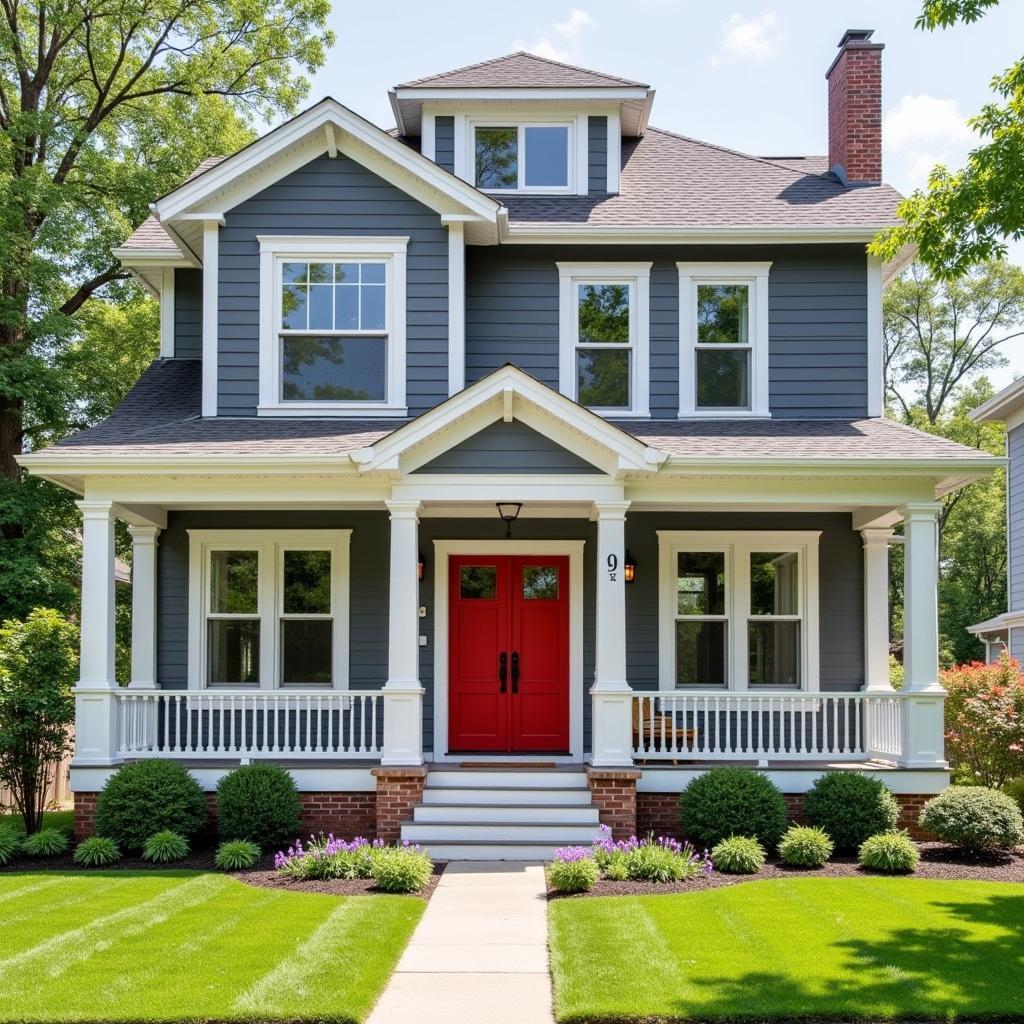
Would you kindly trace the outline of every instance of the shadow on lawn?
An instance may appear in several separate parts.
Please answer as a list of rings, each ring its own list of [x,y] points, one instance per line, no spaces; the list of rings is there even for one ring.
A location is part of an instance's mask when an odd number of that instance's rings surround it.
[[[681,1000],[677,1005],[678,1019],[750,1018],[764,1021],[796,1018],[858,1020],[902,1019],[967,1020],[983,1018],[1024,1021],[1024,895],[993,895],[971,903],[934,902],[933,907],[963,921],[965,925],[938,929],[901,928],[880,940],[842,939],[831,948],[846,952],[842,975],[809,986],[799,972],[768,969],[735,977],[688,979],[702,994],[696,1005]],[[997,932],[978,936],[975,926]]]

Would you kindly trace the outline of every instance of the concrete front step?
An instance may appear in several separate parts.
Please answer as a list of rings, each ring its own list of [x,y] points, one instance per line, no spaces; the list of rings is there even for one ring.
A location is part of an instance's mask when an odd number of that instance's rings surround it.
[[[530,804],[486,803],[481,801],[472,804],[462,803],[424,803],[414,809],[413,817],[414,823],[447,822],[477,822],[483,820],[506,823],[559,823],[590,826],[596,830],[599,823],[599,809],[583,803],[561,804]]]
[[[587,780],[583,771],[543,769],[502,769],[484,770],[462,769],[434,769],[428,774],[427,788],[502,788],[588,790]]]
[[[509,841],[522,841],[554,846],[579,843],[589,845],[598,835],[598,824],[570,824],[563,821],[511,823],[499,821],[490,821],[482,817],[472,821],[406,822],[401,825],[401,839],[427,846],[437,842],[463,841],[475,839],[498,843]]]
[[[476,861],[481,860],[546,862],[552,860],[556,850],[560,844],[500,842],[496,843],[485,841],[452,841],[430,843],[427,847],[427,852],[436,861]]]
[[[435,787],[429,779],[421,799],[424,805],[443,804],[461,804],[474,806],[484,804],[589,806],[591,802],[590,791],[585,788],[558,789],[549,787],[533,788],[493,786],[485,787]]]

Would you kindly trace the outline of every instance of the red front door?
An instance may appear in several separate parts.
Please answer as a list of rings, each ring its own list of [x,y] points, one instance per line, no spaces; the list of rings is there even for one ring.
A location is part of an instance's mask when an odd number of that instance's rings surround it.
[[[569,557],[493,556],[451,556],[449,566],[449,745],[452,752],[569,752]]]

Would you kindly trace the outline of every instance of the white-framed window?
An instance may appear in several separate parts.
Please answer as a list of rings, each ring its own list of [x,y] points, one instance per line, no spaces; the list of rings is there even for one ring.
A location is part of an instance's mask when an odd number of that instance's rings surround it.
[[[406,237],[364,237],[260,236],[260,415],[405,416]]]
[[[559,262],[559,367],[560,389],[563,394],[606,417],[649,417],[650,273],[651,263],[597,264]]]
[[[334,530],[189,530],[189,635],[188,688],[322,688],[347,689],[349,652],[349,556],[351,529]]]
[[[469,120],[467,133],[470,150],[468,162],[472,183],[483,191],[498,193],[572,193],[577,191],[577,152],[586,142],[586,136],[580,137],[577,118],[519,120],[514,118],[491,120]]]
[[[662,690],[701,691],[818,691],[819,685],[818,592],[818,545],[820,533],[816,531],[659,531],[659,685]]]
[[[715,416],[732,417],[769,415],[768,367],[768,288],[769,262],[731,263],[681,263],[677,264],[679,279],[680,371],[680,417]]]

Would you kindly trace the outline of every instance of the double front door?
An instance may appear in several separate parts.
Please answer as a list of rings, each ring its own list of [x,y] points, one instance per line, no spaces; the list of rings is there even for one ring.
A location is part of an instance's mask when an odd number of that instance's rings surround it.
[[[451,556],[449,566],[449,744],[451,752],[560,753],[569,752],[569,560],[567,556]]]

